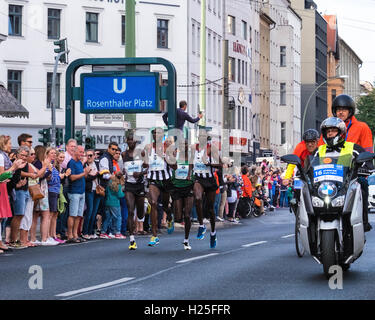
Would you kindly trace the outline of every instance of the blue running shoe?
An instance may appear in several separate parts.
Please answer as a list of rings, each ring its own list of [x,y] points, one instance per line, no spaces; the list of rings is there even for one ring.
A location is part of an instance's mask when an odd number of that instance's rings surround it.
[[[157,237],[152,236],[149,243],[148,242],[148,246],[154,246],[158,244],[159,244],[159,238]]]
[[[215,232],[215,235],[210,235],[210,248],[212,248],[212,249],[216,247],[217,241],[217,237]]]
[[[172,213],[171,218],[172,218],[171,221],[168,221],[167,228],[167,230],[168,234],[172,234],[174,231],[174,217]]]
[[[197,237],[198,240],[200,240],[204,239],[204,235],[206,231],[206,226],[202,227],[199,227]]]

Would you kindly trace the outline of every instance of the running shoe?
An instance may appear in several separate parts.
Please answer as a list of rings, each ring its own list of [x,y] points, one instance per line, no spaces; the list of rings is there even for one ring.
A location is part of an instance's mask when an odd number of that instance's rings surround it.
[[[190,247],[189,242],[185,242],[183,243],[184,247],[184,250],[191,250],[191,245]]]
[[[126,236],[124,236],[121,234],[116,234],[115,237],[117,239],[126,239]]]
[[[197,239],[200,240],[204,239],[204,235],[206,231],[206,226],[202,227],[199,227],[198,230]]]
[[[136,250],[137,248],[136,242],[135,241],[131,241],[129,246],[129,250]]]
[[[168,234],[172,234],[174,231],[174,217],[172,213],[171,217],[171,221],[168,221],[167,224],[167,230]]]
[[[215,235],[210,235],[210,248],[215,248],[217,243],[217,237],[215,232]]]
[[[148,242],[148,246],[154,246],[158,244],[159,244],[159,238],[157,237],[152,236],[149,243]]]
[[[109,234],[103,233],[101,233],[99,237],[99,238],[104,239],[112,239],[107,235]]]

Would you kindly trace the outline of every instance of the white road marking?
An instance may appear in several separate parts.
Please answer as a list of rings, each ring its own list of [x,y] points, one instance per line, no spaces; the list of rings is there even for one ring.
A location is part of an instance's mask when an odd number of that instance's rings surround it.
[[[256,242],[248,244],[242,245],[242,247],[249,247],[265,243],[267,243],[267,241],[258,241],[260,242]]]
[[[127,278],[122,278],[117,280],[101,284],[94,286],[89,287],[76,290],[58,294],[55,296],[62,297],[66,297],[74,295],[81,293],[87,292],[111,286],[129,281],[135,279],[133,278],[125,277]]]
[[[286,238],[292,237],[296,234],[291,234],[287,235],[280,237],[285,239]]]
[[[191,258],[178,261],[175,263],[183,263],[192,261],[206,258],[212,256],[218,255],[218,253],[213,253],[209,254],[201,256]]]

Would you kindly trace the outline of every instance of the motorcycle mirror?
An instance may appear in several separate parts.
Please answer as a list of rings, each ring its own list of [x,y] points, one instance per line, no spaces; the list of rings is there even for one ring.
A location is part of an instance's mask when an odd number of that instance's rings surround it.
[[[297,155],[293,154],[289,154],[281,157],[281,161],[285,162],[289,164],[297,165],[301,165],[301,161],[299,157]]]
[[[356,160],[356,163],[360,164],[364,162],[370,161],[374,159],[375,155],[374,153],[366,152],[364,152],[359,154]]]

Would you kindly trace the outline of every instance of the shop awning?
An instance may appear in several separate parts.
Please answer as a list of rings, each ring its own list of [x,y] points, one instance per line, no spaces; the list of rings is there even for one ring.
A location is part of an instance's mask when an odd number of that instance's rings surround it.
[[[4,86],[0,85],[0,116],[11,118],[18,117],[22,118],[23,117],[27,118],[29,117],[29,113],[27,109],[20,104],[17,100]]]

